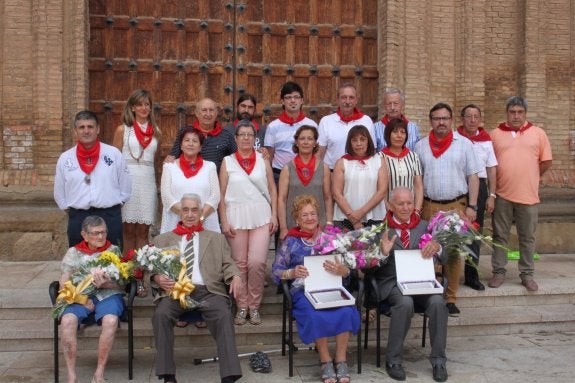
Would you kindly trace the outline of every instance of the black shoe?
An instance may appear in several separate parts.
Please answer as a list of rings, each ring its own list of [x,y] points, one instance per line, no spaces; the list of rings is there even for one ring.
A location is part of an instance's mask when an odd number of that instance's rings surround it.
[[[433,377],[434,381],[439,382],[443,382],[447,381],[448,377],[448,372],[447,374],[446,366],[442,364],[438,364],[440,365],[434,365],[433,368]]]
[[[406,375],[404,370],[401,364],[390,364],[386,362],[386,370],[390,378],[391,378],[395,380],[402,381],[406,380]]]
[[[165,375],[163,375],[163,377],[164,383],[177,383],[177,381],[175,377],[175,375],[167,374]]]
[[[485,286],[478,280],[472,280],[470,281],[465,281],[465,285],[475,290],[479,291],[483,291],[485,290]]]
[[[447,303],[446,306],[447,307],[449,316],[456,317],[458,317],[460,313],[460,311],[454,303]]]

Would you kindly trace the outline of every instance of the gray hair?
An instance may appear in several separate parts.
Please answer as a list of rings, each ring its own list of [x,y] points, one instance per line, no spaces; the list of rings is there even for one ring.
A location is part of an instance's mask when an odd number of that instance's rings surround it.
[[[97,127],[98,126],[99,126],[98,120],[96,114],[93,112],[88,110],[84,110],[79,112],[75,115],[74,122],[74,127],[76,127],[77,122],[80,120],[91,120],[95,121]]]
[[[239,121],[236,127],[235,134],[237,137],[237,134],[240,128],[244,127],[251,128],[252,131],[254,135],[254,137],[257,133],[254,124],[248,119],[243,119]]]
[[[182,202],[185,200],[189,200],[197,202],[199,207],[203,206],[202,205],[201,197],[197,194],[193,193],[186,193],[182,195],[180,202]]]
[[[90,228],[100,226],[107,226],[105,221],[102,217],[94,215],[90,215],[92,216],[88,216],[83,220],[82,225],[82,231],[88,233]]]
[[[398,88],[392,87],[390,87],[385,89],[385,95],[398,94],[400,95],[400,98],[402,102],[405,102],[405,97],[402,91]]]
[[[527,101],[524,97],[518,96],[512,96],[507,99],[506,104],[506,110],[509,110],[510,107],[517,106],[523,107],[526,111],[528,109],[528,105]]]
[[[408,192],[411,196],[411,200],[414,201],[414,194],[411,189],[404,187],[396,187],[396,188],[392,190],[390,194],[389,201],[393,201],[395,198],[396,194],[400,193],[401,192]]]

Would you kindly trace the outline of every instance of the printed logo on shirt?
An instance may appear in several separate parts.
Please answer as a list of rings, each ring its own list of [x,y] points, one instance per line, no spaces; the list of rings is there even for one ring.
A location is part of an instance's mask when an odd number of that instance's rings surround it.
[[[110,166],[115,162],[107,155],[105,155],[104,158],[104,162],[109,166]]]
[[[69,158],[65,160],[64,166],[68,171],[72,171],[78,168],[79,167],[75,164],[74,163],[71,158]]]

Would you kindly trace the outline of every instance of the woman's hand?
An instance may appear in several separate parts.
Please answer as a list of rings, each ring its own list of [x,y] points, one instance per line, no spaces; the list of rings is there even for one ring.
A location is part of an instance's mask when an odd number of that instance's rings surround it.
[[[92,282],[96,288],[100,288],[105,284],[111,280],[109,276],[105,273],[105,271],[98,267],[99,268],[93,268],[89,271],[93,277],[93,282]]]
[[[287,235],[288,231],[288,229],[286,228],[281,228],[279,234],[279,238],[282,242],[284,240]]]
[[[309,273],[307,269],[304,265],[297,265],[294,269],[294,278],[307,278],[309,275]]]
[[[355,226],[356,223],[360,223],[361,225],[361,219],[363,215],[359,210],[354,210],[347,214],[347,219]],[[364,226],[360,226],[360,228],[362,227]]]
[[[389,256],[389,254],[392,248],[397,237],[396,233],[390,240],[389,237],[389,230],[386,230],[382,236],[380,242],[380,248],[384,256]]]
[[[278,228],[278,222],[277,218],[278,217],[272,216],[271,221],[269,224],[269,233],[271,234],[275,233],[275,232]]]
[[[223,234],[227,237],[231,238],[235,238],[236,234],[236,231],[226,222],[222,222],[221,224],[221,228],[222,234]]]
[[[325,270],[330,273],[344,277],[348,276],[350,272],[350,271],[347,267],[342,264],[340,260],[336,256],[335,261],[327,260],[323,263],[324,270]]]

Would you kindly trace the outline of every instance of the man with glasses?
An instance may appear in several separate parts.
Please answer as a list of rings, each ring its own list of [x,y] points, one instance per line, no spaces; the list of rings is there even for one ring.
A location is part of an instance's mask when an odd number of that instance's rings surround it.
[[[200,153],[203,159],[215,163],[218,173],[222,161],[224,157],[233,153],[237,150],[233,126],[222,127],[219,121],[217,121],[218,113],[218,106],[216,102],[209,98],[204,98],[197,102],[195,112],[197,120],[191,125],[204,134],[205,139]],[[181,132],[188,126],[183,126],[179,131],[170,153],[166,158],[164,162],[172,162],[181,155],[180,143]]]
[[[495,201],[497,162],[492,143],[491,138],[481,125],[481,111],[478,105],[472,104],[468,104],[461,111],[461,118],[462,124],[457,128],[457,132],[471,141],[481,169],[478,174],[479,180],[479,186],[477,206],[477,217],[476,221],[479,225],[479,230],[483,230],[485,211],[490,214],[493,213]],[[477,269],[480,255],[480,241],[474,241],[469,247],[477,257],[471,261],[466,261],[464,268],[464,278],[465,284],[475,290],[484,291],[485,287],[480,281]]]
[[[538,291],[538,284],[533,280],[534,269],[535,233],[538,221],[539,193],[538,195],[540,178],[552,166],[552,153],[548,138],[544,130],[527,121],[527,102],[522,96],[512,96],[506,102],[507,121],[499,125],[492,133],[493,145],[499,164],[497,174],[497,182],[495,208],[493,216],[493,238],[495,242],[507,247],[507,241],[511,226],[514,220],[516,226],[519,242],[520,258],[518,264],[522,285],[529,291]],[[504,282],[507,262],[507,252],[503,248],[495,247],[493,252],[492,261],[493,275],[487,285],[492,288],[498,288]]]
[[[65,211],[68,215],[68,224],[67,233],[69,246],[74,246],[82,241],[81,228],[85,218],[92,215],[103,217],[108,228],[107,238],[115,245],[122,247],[123,239],[121,212],[121,206],[130,199],[132,184],[131,179],[127,166],[121,153],[117,148],[100,142],[98,137],[100,130],[96,115],[92,111],[84,110],[75,115],[73,132],[77,142],[75,146],[63,153],[58,159],[54,184],[54,198],[59,208]]]
[[[405,123],[407,127],[408,139],[406,143],[406,147],[413,151],[420,138],[419,129],[416,123],[407,119],[403,114],[405,103],[405,97],[399,88],[386,88],[384,96],[384,101],[383,106],[386,113],[382,119],[374,124],[376,139],[376,143],[375,141],[377,151],[381,151],[387,144],[384,137],[385,127],[392,119],[402,119]]]
[[[337,101],[338,109],[335,113],[325,116],[320,120],[319,127],[319,136],[318,143],[320,147],[318,153],[318,157],[323,159],[330,169],[333,170],[336,161],[346,153],[345,148],[348,133],[353,126],[360,125],[365,126],[368,130],[372,140],[375,146],[375,133],[373,123],[370,117],[363,114],[357,107],[358,100],[356,87],[351,83],[344,83],[339,88],[337,92]]]
[[[452,130],[452,109],[448,104],[439,103],[432,107],[429,113],[430,122],[432,129],[428,136],[422,139],[416,144],[415,152],[419,155],[423,170],[424,194],[424,200],[422,212],[422,218],[428,220],[439,211],[447,211],[451,210],[462,211],[471,222],[475,221],[477,214],[477,203],[479,183],[478,173],[481,169],[477,160],[471,141],[458,133]],[[447,308],[451,316],[457,316],[460,312],[455,304],[459,281],[461,259],[457,258],[458,262],[446,264],[446,272],[448,283],[446,294]]]
[[[281,171],[286,164],[293,160],[295,154],[292,149],[294,141],[294,134],[300,126],[306,125],[310,125],[317,128],[317,123],[304,115],[302,108],[304,101],[304,95],[303,90],[300,85],[294,82],[288,81],[281,88],[280,95],[283,111],[278,118],[272,121],[267,128],[264,140],[264,146],[268,149],[269,156],[272,160],[272,168],[274,175],[274,179],[277,185]]]

